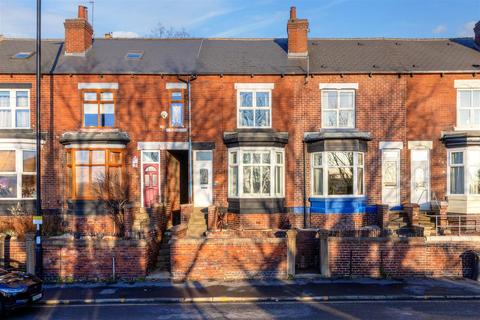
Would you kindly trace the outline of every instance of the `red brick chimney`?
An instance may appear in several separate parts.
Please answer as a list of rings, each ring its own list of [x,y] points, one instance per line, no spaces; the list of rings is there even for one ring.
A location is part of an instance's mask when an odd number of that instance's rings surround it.
[[[288,57],[306,57],[308,54],[308,19],[297,19],[296,12],[296,7],[291,7],[290,12],[290,18],[287,25],[288,41]]]
[[[88,20],[88,11],[87,7],[80,5],[78,8],[78,18],[70,19],[66,19],[64,23],[65,31],[65,55],[84,55],[88,49],[92,46],[93,36],[93,29]]]
[[[476,45],[480,47],[480,21],[478,21],[475,25],[473,31],[474,29],[474,38]]]

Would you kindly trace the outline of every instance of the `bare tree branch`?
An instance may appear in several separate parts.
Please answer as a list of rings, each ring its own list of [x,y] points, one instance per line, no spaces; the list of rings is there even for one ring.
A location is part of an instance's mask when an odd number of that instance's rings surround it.
[[[159,22],[156,27],[152,29],[150,34],[149,37],[154,38],[187,38],[191,35],[187,32],[185,28],[177,29],[174,28],[170,26],[171,27],[166,27],[160,22]]]

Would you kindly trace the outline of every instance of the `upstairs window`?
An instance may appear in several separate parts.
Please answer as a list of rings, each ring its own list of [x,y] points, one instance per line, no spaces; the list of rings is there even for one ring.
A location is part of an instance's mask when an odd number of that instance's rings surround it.
[[[29,90],[15,90],[0,90],[0,129],[9,129],[22,128],[20,129],[30,128],[30,101]]]
[[[114,127],[114,116],[115,110],[114,93],[110,91],[84,91],[82,95],[83,101],[83,127]]]
[[[171,94],[170,101],[171,99],[170,112],[170,126],[173,127],[180,128],[184,126],[184,114],[183,110],[184,110],[183,96],[182,92],[178,91],[175,91],[170,93]]]
[[[457,89],[457,126],[461,128],[469,129],[471,128],[476,129],[480,128],[480,89]]]
[[[338,90],[329,89],[327,90],[322,90],[322,96],[321,103],[323,124],[323,128],[355,128],[355,90],[350,90],[346,89]]]
[[[271,128],[271,91],[259,89],[260,90],[242,90],[244,89],[238,91],[237,103],[238,109],[238,128]]]

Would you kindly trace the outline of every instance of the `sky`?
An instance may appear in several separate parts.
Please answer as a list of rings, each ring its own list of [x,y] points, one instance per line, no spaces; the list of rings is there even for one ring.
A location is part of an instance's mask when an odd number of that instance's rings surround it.
[[[464,37],[472,36],[474,23],[480,20],[480,0],[94,0],[94,33],[99,38],[109,31],[118,37],[148,37],[158,23],[178,29],[184,28],[193,37],[225,37],[242,38],[246,37],[263,38],[286,37],[286,23],[288,19],[290,6],[296,6],[298,18],[308,18],[310,25],[309,38],[320,38],[393,37],[398,38]],[[0,0],[0,33],[7,37],[25,37],[34,38],[36,0]],[[89,18],[92,18],[91,1],[61,0],[42,0],[42,38],[63,38],[65,18],[75,18],[78,4],[88,5],[89,9]]]

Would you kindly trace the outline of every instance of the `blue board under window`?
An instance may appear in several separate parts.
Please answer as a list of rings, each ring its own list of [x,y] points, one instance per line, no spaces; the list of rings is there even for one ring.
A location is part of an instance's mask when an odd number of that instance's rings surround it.
[[[311,208],[310,209],[311,213],[334,214],[340,214],[363,213],[367,212],[367,204],[366,197],[351,197],[313,198],[313,197],[309,199],[311,204]]]
[[[106,127],[113,127],[114,125],[114,115],[112,114],[102,114],[101,117],[101,126]]]

